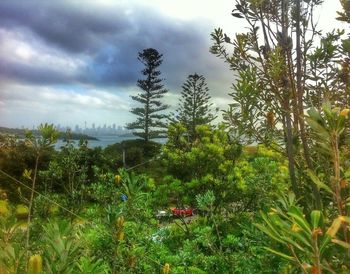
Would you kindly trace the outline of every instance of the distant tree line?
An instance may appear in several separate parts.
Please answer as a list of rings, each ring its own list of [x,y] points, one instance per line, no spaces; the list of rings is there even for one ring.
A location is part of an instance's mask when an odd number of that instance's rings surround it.
[[[82,140],[80,139],[87,140],[99,140],[96,138],[85,134],[75,133],[69,131],[67,132],[59,132],[58,137],[58,139],[63,140],[68,140],[66,139],[75,140]],[[0,133],[5,134],[15,135],[23,139],[26,135],[26,129],[9,128],[5,127],[0,127]],[[40,136],[40,134],[39,130],[32,130],[34,136]]]

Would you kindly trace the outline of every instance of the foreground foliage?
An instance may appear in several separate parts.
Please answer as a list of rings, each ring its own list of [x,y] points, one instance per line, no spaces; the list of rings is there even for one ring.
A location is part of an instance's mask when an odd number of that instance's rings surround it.
[[[270,265],[280,268],[284,264],[276,257],[272,257],[261,247],[267,238],[251,224],[258,216],[258,209],[264,209],[277,197],[277,193],[288,186],[288,173],[282,156],[263,147],[247,148],[242,155],[242,146],[232,141],[223,128],[213,129],[208,126],[199,126],[196,130],[199,138],[194,142],[175,134],[177,129],[182,129],[185,136],[187,131],[180,124],[169,130],[169,141],[163,149],[162,158],[156,163],[168,169],[168,172],[156,179],[152,178],[152,174],[138,174],[124,169],[114,170],[93,166],[93,177],[88,177],[85,157],[89,149],[84,146],[76,148],[69,143],[58,152],[45,169],[39,170],[38,187],[46,196],[37,195],[34,201],[34,217],[31,231],[29,251],[30,256],[40,256],[43,270],[47,273],[88,273],[94,270],[94,273],[153,273],[162,270],[167,264],[170,268],[170,273],[231,273],[233,268],[236,273],[253,273],[257,269],[263,269]],[[2,214],[4,223],[14,234],[1,244],[4,250],[13,250],[11,260],[5,253],[0,256],[1,266],[8,270],[14,266],[21,271],[27,270],[27,263],[23,256],[26,251],[23,244],[26,226],[18,226],[21,221],[21,205],[16,211],[13,204],[4,199]],[[186,204],[196,209],[196,216],[190,220],[166,218],[159,220],[155,218],[157,210],[170,208],[172,201],[179,206]],[[176,142],[180,139],[181,145],[174,149]],[[71,167],[64,169],[68,162]],[[195,171],[190,174],[188,169]]]

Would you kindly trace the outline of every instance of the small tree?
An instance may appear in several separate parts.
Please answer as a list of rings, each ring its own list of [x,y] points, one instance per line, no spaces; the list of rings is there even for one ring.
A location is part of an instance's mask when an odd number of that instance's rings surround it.
[[[51,123],[51,125],[44,123],[46,124],[41,124],[38,128],[39,136],[35,136],[31,131],[27,132],[26,135],[25,142],[28,146],[33,148],[35,153],[35,165],[33,175],[32,174],[32,170],[24,170],[23,176],[31,181],[32,185],[31,184],[31,189],[28,208],[27,231],[26,240],[27,260],[29,257],[29,251],[30,229],[31,221],[33,204],[34,200],[34,196],[36,192],[36,186],[39,164],[42,155],[46,150],[51,149],[56,142],[58,138],[59,133]]]
[[[132,99],[142,104],[144,106],[134,108],[130,111],[134,114],[138,116],[137,120],[127,125],[127,129],[136,130],[133,134],[142,138],[147,142],[151,139],[163,137],[165,132],[164,129],[166,125],[162,120],[167,116],[159,112],[165,110],[168,106],[162,103],[159,99],[161,99],[167,91],[162,83],[163,79],[159,78],[161,72],[157,69],[162,63],[162,54],[159,54],[158,51],[152,48],[148,48],[138,53],[138,60],[146,67],[142,70],[142,74],[146,78],[137,80],[137,86],[143,91],[136,96],[131,96]]]
[[[183,91],[181,93],[180,106],[177,110],[174,121],[176,122],[180,122],[186,127],[189,132],[191,139],[193,139],[195,135],[195,130],[196,126],[201,125],[207,125],[214,120],[216,116],[212,114],[211,108],[213,104],[209,102],[211,98],[209,94],[209,89],[205,81],[205,77],[197,74],[193,74],[188,76],[187,80],[182,87]]]
[[[254,142],[263,143],[280,151],[284,150],[288,158],[290,179],[293,191],[299,200],[306,207],[321,209],[321,197],[316,185],[311,181],[305,184],[302,180],[306,169],[315,170],[314,162],[319,155],[314,152],[309,134],[309,127],[305,124],[304,117],[305,111],[313,106],[320,110],[323,100],[329,100],[344,108],[349,100],[349,65],[346,61],[346,44],[350,45],[349,40],[341,40],[344,31],[333,31],[322,38],[322,32],[318,31],[314,23],[315,9],[321,5],[323,1],[318,0],[306,1],[294,1],[284,0],[262,1],[236,0],[235,9],[231,12],[232,16],[243,19],[249,25],[248,32],[237,34],[233,40],[220,29],[216,29],[212,35],[214,43],[211,48],[211,52],[224,59],[236,75],[235,83],[231,95],[233,101],[230,105],[228,111],[224,112],[224,119],[241,140],[249,143]],[[320,47],[315,47],[317,39],[320,39]],[[314,199],[308,199],[311,192]],[[301,159],[296,166],[296,159]],[[315,201],[313,206],[309,201]]]

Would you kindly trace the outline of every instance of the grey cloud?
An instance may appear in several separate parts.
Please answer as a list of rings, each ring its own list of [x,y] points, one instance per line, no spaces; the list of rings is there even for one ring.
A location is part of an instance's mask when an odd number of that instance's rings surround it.
[[[74,80],[74,75],[72,75],[63,71],[57,70],[52,67],[33,67],[29,64],[8,62],[2,60],[0,63],[0,79],[4,80],[8,79],[13,81],[14,80],[21,82],[29,83],[34,84],[53,84],[72,83]]]
[[[26,1],[4,0],[0,2],[0,22],[2,26],[6,26],[10,28],[27,28],[37,35],[42,39],[53,46],[62,48],[62,49],[76,53],[81,52],[87,52],[95,50],[99,47],[100,39],[96,39],[96,35],[105,36],[117,32],[122,32],[126,27],[128,23],[122,18],[116,15],[112,16],[111,12],[105,9],[104,13],[97,10],[83,9],[83,1],[81,1],[81,7],[70,5],[68,1],[44,1],[36,0]]]
[[[127,15],[125,11],[128,7],[122,7],[110,9],[92,7],[82,1],[77,2],[69,1],[47,1],[33,0],[29,1],[3,0],[0,4],[0,24],[10,29],[31,33],[35,40],[62,51],[62,53],[77,57],[85,62],[85,66],[74,72],[56,69],[51,67],[34,67],[29,64],[9,63],[0,56],[0,73],[5,77],[37,85],[62,83],[67,85],[80,83],[103,87],[114,86],[119,87],[134,86],[140,75],[141,66],[137,59],[137,53],[145,48],[152,47],[157,49],[164,54],[164,61],[161,67],[162,77],[166,78],[167,87],[172,91],[178,90],[188,74],[196,72],[201,73],[206,76],[219,68],[215,59],[208,51],[210,40],[209,34],[211,29],[209,22],[179,21],[165,17],[155,11],[135,6],[131,7],[133,11],[132,15]],[[80,3],[79,7],[76,3]]]

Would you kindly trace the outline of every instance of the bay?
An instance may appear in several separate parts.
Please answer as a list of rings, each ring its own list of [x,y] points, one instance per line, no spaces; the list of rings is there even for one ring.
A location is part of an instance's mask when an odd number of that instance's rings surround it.
[[[104,148],[110,145],[112,145],[116,143],[119,143],[126,140],[132,140],[137,138],[134,136],[128,136],[108,135],[99,135],[97,136],[91,136],[96,138],[99,140],[88,140],[88,142],[87,146],[90,148],[94,148],[99,147]],[[63,140],[58,140],[56,144],[55,145],[55,149],[57,150],[61,150],[59,149],[67,143]],[[161,138],[155,141],[160,143],[164,144],[166,142],[166,138]],[[74,140],[72,141],[77,147],[79,144],[79,140]]]

